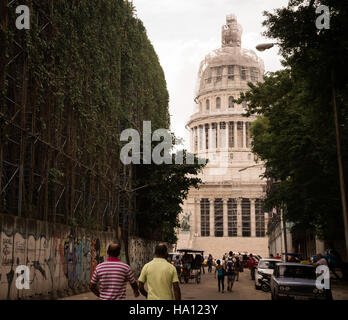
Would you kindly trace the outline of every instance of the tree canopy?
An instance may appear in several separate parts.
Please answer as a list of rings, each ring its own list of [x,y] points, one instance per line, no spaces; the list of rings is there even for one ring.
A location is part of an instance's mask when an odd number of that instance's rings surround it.
[[[320,238],[331,239],[343,239],[343,222],[339,184],[334,120],[332,100],[332,92],[333,86],[337,93],[342,152],[345,176],[347,182],[348,158],[348,116],[346,107],[348,102],[348,59],[348,33],[347,8],[346,1],[335,0],[321,1],[308,1],[292,0],[286,8],[277,9],[273,13],[265,12],[266,19],[263,24],[267,27],[266,36],[275,40],[279,47],[283,60],[284,70],[267,74],[264,79],[264,83],[249,84],[250,90],[241,96],[240,100],[246,100],[248,104],[247,115],[257,114],[261,117],[251,126],[252,144],[253,150],[266,165],[266,176],[279,182],[269,191],[265,200],[265,208],[282,207],[286,208],[286,219],[294,223],[294,227],[313,230]],[[315,22],[318,16],[314,11],[319,4],[327,5],[330,9],[330,29],[317,29]]]

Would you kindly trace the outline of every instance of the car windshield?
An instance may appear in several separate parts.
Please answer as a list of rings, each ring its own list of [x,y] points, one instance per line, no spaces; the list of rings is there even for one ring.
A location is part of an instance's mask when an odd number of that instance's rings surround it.
[[[284,265],[279,267],[279,276],[282,277],[300,278],[311,279],[316,279],[315,268],[302,266],[304,267],[298,266],[288,266],[290,265],[284,266]]]
[[[274,269],[277,262],[278,263],[281,261],[260,261],[259,266],[257,266],[261,269]]]

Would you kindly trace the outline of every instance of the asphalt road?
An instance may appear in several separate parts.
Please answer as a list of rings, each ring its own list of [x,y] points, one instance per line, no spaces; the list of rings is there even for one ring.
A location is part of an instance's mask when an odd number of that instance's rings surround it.
[[[197,284],[191,279],[189,283],[180,285],[182,297],[183,300],[256,300],[270,300],[270,294],[255,289],[254,283],[251,279],[249,270],[245,269],[246,270],[239,275],[239,281],[235,281],[232,292],[226,291],[227,279],[225,279],[225,293],[218,292],[217,279],[214,278],[214,273],[206,273],[202,275],[201,283]],[[60,299],[63,300],[97,300],[97,297],[93,293],[89,292]],[[127,300],[144,300],[145,298],[141,296],[134,298],[131,287],[128,284],[127,289]]]

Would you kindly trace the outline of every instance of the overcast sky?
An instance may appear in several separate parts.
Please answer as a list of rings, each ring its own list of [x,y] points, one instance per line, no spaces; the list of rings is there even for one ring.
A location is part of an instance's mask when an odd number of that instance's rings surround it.
[[[186,147],[188,147],[189,135],[185,125],[194,110],[194,100],[198,69],[201,60],[211,51],[221,47],[221,26],[225,23],[226,15],[232,13],[236,15],[239,23],[243,26],[242,43],[243,48],[255,50],[257,44],[271,41],[261,36],[262,31],[263,11],[270,11],[287,5],[288,0],[133,0],[137,15],[144,23],[148,36],[158,55],[166,78],[170,99],[171,129],[178,137],[184,138]],[[280,59],[278,55],[278,49],[275,47],[264,52],[256,52],[265,62],[265,71],[274,71],[281,68]]]

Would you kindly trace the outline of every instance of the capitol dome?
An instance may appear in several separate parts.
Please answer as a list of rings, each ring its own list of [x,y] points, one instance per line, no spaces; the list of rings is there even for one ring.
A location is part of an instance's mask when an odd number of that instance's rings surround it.
[[[222,28],[221,37],[221,47],[207,55],[200,64],[197,80],[195,98],[195,111],[187,123],[186,127],[190,132],[190,151],[200,158],[209,159],[208,164],[199,176],[203,182],[199,189],[190,189],[188,196],[182,207],[184,213],[190,214],[190,232],[184,231],[179,234],[178,248],[198,248],[210,253],[222,254],[229,251],[246,251],[266,255],[267,251],[266,229],[268,216],[262,209],[261,203],[265,193],[266,180],[261,177],[264,172],[263,164],[256,158],[251,149],[250,125],[255,120],[256,116],[245,117],[246,103],[236,104],[235,100],[241,97],[239,93],[249,91],[248,82],[263,82],[264,66],[263,61],[251,50],[242,49],[242,27],[238,24],[236,16],[228,15]]]

